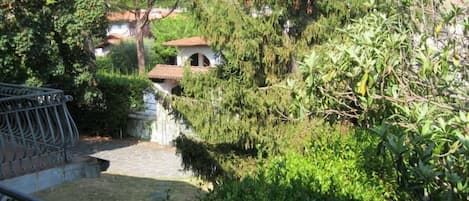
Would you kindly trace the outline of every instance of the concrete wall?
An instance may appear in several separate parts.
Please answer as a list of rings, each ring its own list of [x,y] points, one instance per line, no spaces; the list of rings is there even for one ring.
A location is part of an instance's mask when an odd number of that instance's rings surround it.
[[[81,178],[94,178],[99,177],[100,173],[100,169],[99,164],[95,159],[89,158],[88,160],[64,165],[33,173],[13,178],[0,181],[0,183],[6,186],[26,194],[29,194],[50,188],[61,184],[68,181],[72,181]]]
[[[165,79],[164,82],[158,83],[153,83],[154,86],[157,90],[166,94],[171,94],[171,90],[178,85],[178,81],[169,79]]]
[[[186,133],[191,133],[190,129],[188,129],[186,125],[175,117],[171,112],[164,107],[162,103],[155,99],[155,97],[149,94],[144,95],[145,105],[145,111],[140,112],[129,115],[129,118],[127,126],[127,134],[138,138],[142,140],[147,140],[152,142],[156,142],[163,145],[172,145],[172,141],[178,137],[181,132]],[[155,92],[159,92],[165,95],[170,94],[166,91],[161,91],[160,89],[165,87],[155,87]],[[160,83],[153,83],[157,86]]]

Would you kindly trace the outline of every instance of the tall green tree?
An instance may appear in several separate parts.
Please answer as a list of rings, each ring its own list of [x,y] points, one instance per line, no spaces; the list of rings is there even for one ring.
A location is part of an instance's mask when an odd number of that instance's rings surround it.
[[[173,108],[184,117],[201,139],[210,144],[228,144],[244,153],[255,153],[258,149],[273,155],[282,153],[292,139],[301,134],[305,128],[291,115],[292,91],[286,87],[286,78],[292,76],[296,63],[308,49],[318,45],[332,38],[340,36],[338,29],[365,15],[368,11],[381,8],[386,2],[376,3],[369,1],[350,0],[316,1],[226,1],[196,0],[193,10],[197,24],[213,48],[223,54],[225,62],[217,68],[215,73],[199,76],[185,75],[181,83],[183,90],[182,96],[174,97]],[[222,158],[219,163],[225,163]],[[184,142],[180,146],[183,150]]]
[[[71,93],[82,103],[89,103],[98,93],[96,92],[94,51],[92,39],[104,36],[105,26],[105,6],[104,1],[88,0],[82,0],[70,1],[66,0],[42,1],[1,1],[0,6],[0,56],[0,82],[25,83],[40,86],[46,85],[62,88]]]
[[[258,0],[250,1],[235,1],[195,0],[194,5],[194,12],[200,26],[204,28],[204,34],[216,50],[222,51],[226,61],[224,67],[226,76],[238,76],[256,86],[267,86],[283,78],[290,72],[295,71],[297,62],[302,56],[305,50],[309,49],[311,45],[318,43],[331,37],[336,28],[341,27],[351,19],[359,17],[368,11],[376,8],[378,4],[358,0],[340,1],[320,1],[300,0],[262,1]]]
[[[272,140],[273,136],[282,135],[273,130],[291,120],[289,103],[291,99],[289,91],[281,87],[297,61],[311,45],[317,45],[339,34],[336,28],[342,27],[354,19],[359,18],[372,9],[378,9],[386,3],[374,4],[371,0],[366,4],[359,0],[341,1],[249,1],[229,1],[195,0],[193,11],[197,24],[214,49],[221,52],[224,57],[225,63],[218,68],[216,73],[201,77],[186,76],[182,82],[184,90],[183,97],[178,97],[174,108],[178,110],[191,122],[198,134],[218,142],[227,141],[237,141],[245,148],[253,148],[256,143],[264,140],[268,145]]]

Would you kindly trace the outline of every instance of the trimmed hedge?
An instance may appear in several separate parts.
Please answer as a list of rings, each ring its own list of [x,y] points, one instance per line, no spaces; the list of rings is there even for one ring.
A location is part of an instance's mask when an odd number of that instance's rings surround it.
[[[129,113],[142,109],[143,103],[143,92],[151,87],[151,81],[146,78],[133,75],[125,75],[101,72],[98,75],[98,88],[101,92],[102,97],[100,102],[95,104],[94,108],[86,108],[73,112],[76,117],[79,129],[83,132],[94,135],[98,134],[102,135],[119,136],[120,131],[125,129]]]

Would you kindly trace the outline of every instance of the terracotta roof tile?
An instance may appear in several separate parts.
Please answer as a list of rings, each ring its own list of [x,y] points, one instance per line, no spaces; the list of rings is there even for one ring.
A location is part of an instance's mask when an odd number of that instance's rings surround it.
[[[171,79],[178,80],[182,79],[183,75],[183,71],[184,71],[182,66],[170,65],[162,64],[158,64],[146,75],[150,78],[159,79]],[[194,73],[207,72],[211,69],[214,69],[210,67],[204,67],[192,66],[191,68],[191,72]]]
[[[195,37],[186,38],[170,41],[163,43],[163,45],[168,46],[208,46],[209,44],[205,39],[199,36],[195,36]]]
[[[107,14],[106,18],[110,21],[134,21],[135,19],[135,14],[129,11],[124,11],[126,12],[111,12]]]
[[[134,11],[126,11],[122,12],[109,12],[106,16],[107,19],[112,22],[126,21],[128,22],[135,21],[136,19]],[[153,9],[152,13],[150,13],[149,18],[151,20],[158,19],[162,17],[163,16],[168,15],[169,11],[170,10],[157,9]],[[177,14],[178,13],[174,12],[170,14],[170,16],[177,15]],[[142,11],[142,15],[143,17],[143,13]]]

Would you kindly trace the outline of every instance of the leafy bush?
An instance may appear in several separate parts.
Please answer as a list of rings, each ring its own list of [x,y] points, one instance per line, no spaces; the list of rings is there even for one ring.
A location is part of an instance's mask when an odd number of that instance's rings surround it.
[[[461,23],[461,10],[455,7],[449,11],[441,11],[442,18],[426,18],[435,20],[434,24],[447,24],[447,27],[422,30],[422,22],[415,27],[411,18],[407,15],[388,16],[380,13],[371,14],[344,29],[343,37],[318,47],[301,66],[304,77],[305,89],[299,91],[296,104],[309,109],[313,114],[326,115],[332,119],[344,118],[371,129],[382,140],[379,146],[382,156],[391,158],[397,174],[397,181],[401,188],[412,193],[414,199],[427,200],[463,200],[469,197],[468,141],[469,117],[467,108],[468,102],[467,62],[459,59],[464,58],[464,37],[450,31]],[[410,1],[407,12],[413,14],[422,6]]]
[[[100,57],[96,57],[96,62],[98,70],[104,72],[113,72],[113,70],[115,70],[113,62],[109,56],[104,56]]]
[[[98,73],[98,87],[102,94],[102,102],[95,104],[95,107],[90,107],[83,110],[74,111],[74,115],[78,116],[77,120],[80,130],[94,134],[102,134],[114,136],[118,136],[119,131],[125,128],[128,116],[129,113],[140,110],[143,105],[143,95],[144,91],[149,89],[151,82],[146,78],[130,75],[125,75],[109,73]]]
[[[366,153],[369,147],[374,147],[378,138],[370,138],[368,133],[359,132],[355,135],[343,135],[336,129],[323,125],[313,134],[309,145],[302,156],[296,153],[274,157],[263,164],[259,164],[258,171],[240,180],[229,179],[209,194],[205,200],[247,201],[252,200],[282,200],[286,201],[307,200],[389,200],[398,198],[396,192],[395,185],[389,181],[391,176],[390,169],[384,166],[376,167],[376,171],[368,164],[379,165],[386,165],[373,153]],[[325,131],[329,131],[328,135],[324,135]]]

